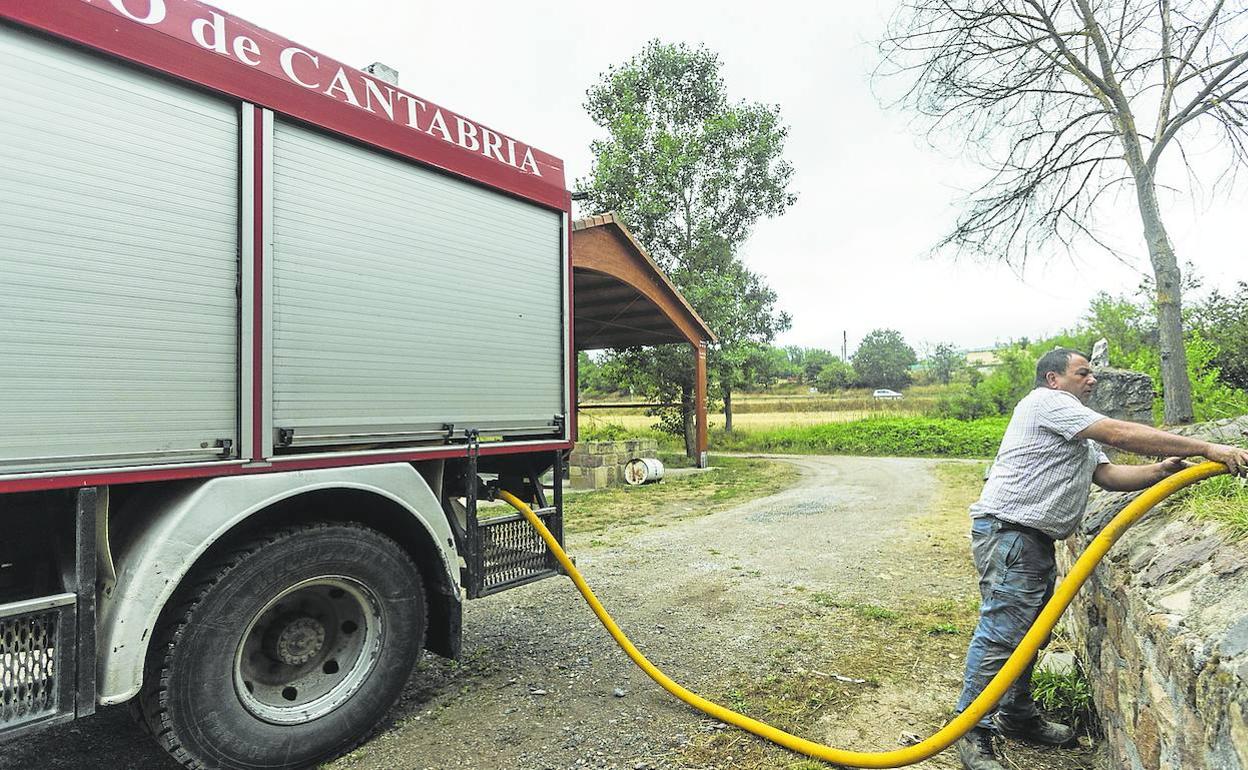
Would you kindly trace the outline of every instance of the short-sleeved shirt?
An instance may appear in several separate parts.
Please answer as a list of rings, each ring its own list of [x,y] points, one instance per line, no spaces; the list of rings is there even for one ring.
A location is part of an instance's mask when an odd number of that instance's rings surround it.
[[[1039,387],[1023,398],[1015,408],[980,499],[970,507],[972,517],[990,516],[1037,529],[1056,539],[1064,539],[1075,531],[1084,513],[1095,468],[1110,461],[1095,441],[1075,438],[1076,434],[1105,417],[1086,406],[1074,395],[1062,390]]]

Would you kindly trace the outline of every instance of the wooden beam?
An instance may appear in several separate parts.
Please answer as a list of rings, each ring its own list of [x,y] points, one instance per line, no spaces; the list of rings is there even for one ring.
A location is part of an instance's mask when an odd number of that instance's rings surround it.
[[[696,438],[696,460],[698,468],[705,468],[708,464],[707,382],[706,341],[702,339],[693,345],[696,361],[695,384]]]

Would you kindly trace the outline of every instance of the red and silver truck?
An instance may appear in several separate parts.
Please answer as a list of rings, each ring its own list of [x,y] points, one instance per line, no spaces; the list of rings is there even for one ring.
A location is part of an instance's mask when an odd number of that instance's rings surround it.
[[[561,161],[515,138],[398,88],[382,67],[360,71],[194,0],[0,0],[0,640],[0,738],[9,739],[125,701],[168,752],[191,768],[301,768],[343,752],[369,733],[395,701],[423,650],[454,657],[460,648],[461,602],[551,575],[558,567],[534,532],[518,516],[478,517],[478,497],[500,487],[536,504],[556,534],[560,531],[562,465],[574,435],[568,197]]]

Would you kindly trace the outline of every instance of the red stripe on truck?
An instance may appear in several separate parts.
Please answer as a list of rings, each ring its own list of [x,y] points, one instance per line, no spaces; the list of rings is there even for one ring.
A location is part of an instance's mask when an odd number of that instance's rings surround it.
[[[245,475],[326,468],[359,466],[399,462],[458,458],[467,457],[467,450],[461,447],[422,452],[410,451],[364,456],[339,455],[285,460],[276,458],[267,466],[250,466],[239,463],[195,466],[175,468],[122,470],[114,471],[67,472],[53,476],[43,476],[0,480],[0,494],[104,485],[127,484],[187,479]],[[482,446],[479,455],[486,456],[561,451],[573,448],[572,442],[553,442],[541,444]]]
[[[11,20],[273,110],[471,180],[562,211],[571,211],[562,161],[527,144],[272,33],[195,0],[0,0],[0,16]]]

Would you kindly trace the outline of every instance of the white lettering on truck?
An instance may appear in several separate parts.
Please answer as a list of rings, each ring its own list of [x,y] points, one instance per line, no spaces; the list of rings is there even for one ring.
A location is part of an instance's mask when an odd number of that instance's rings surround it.
[[[278,58],[281,73],[291,82],[303,88],[317,91],[333,99],[404,124],[408,127],[463,149],[506,164],[522,172],[542,176],[532,149],[453,113],[444,114],[436,105],[431,113],[425,102],[327,59],[325,70],[336,67],[327,84],[321,75],[321,57],[291,44],[281,49]],[[252,31],[247,23],[192,2],[186,3],[187,11],[180,4],[171,18],[165,0],[106,0],[113,12],[137,23],[153,26],[169,20],[164,31],[193,42],[205,50],[234,59],[250,67],[258,67],[275,74],[270,53],[266,53],[253,37],[234,33],[237,28]],[[407,108],[396,118],[395,99]],[[83,0],[104,9],[98,0]],[[187,24],[187,18],[196,13],[207,14],[191,18]],[[427,116],[428,124],[420,123]]]
[[[164,20],[167,11],[163,0],[148,0],[148,14],[143,17],[138,16],[129,11],[126,6],[125,0],[108,0],[115,10],[127,18],[146,25],[155,25]],[[139,0],[135,5],[141,5],[143,0]]]
[[[283,50],[280,56],[280,61],[282,70],[291,81],[305,88],[312,89],[319,89],[321,85],[317,84],[308,83],[300,79],[295,73],[293,61],[296,55],[302,55],[311,61],[314,66],[319,68],[319,60],[316,56],[296,47],[291,46]]]

